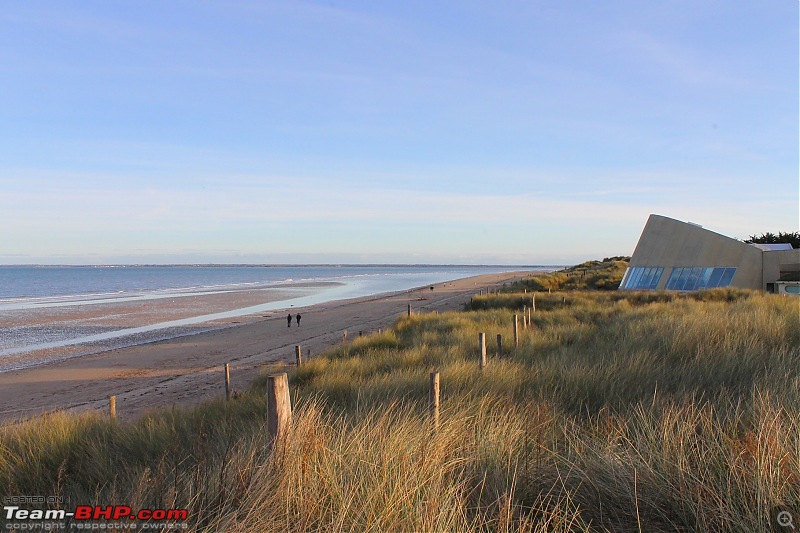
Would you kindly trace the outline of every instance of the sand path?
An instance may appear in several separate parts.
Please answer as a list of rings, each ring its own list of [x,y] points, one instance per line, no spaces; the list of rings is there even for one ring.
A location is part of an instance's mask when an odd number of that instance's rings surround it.
[[[224,395],[223,364],[229,361],[233,389],[245,389],[264,366],[281,362],[294,363],[295,345],[301,344],[304,358],[310,349],[312,357],[341,342],[345,329],[351,341],[361,331],[365,335],[390,326],[411,307],[417,312],[457,310],[481,289],[496,287],[526,276],[529,272],[484,275],[436,285],[432,292],[428,287],[410,291],[321,304],[290,311],[302,313],[301,327],[287,328],[285,311],[276,317],[241,317],[233,321],[231,327],[168,340],[113,350],[22,370],[0,373],[0,422],[9,422],[55,409],[90,410],[107,410],[108,396],[116,395],[118,417],[131,420],[148,409],[176,404],[185,405]]]

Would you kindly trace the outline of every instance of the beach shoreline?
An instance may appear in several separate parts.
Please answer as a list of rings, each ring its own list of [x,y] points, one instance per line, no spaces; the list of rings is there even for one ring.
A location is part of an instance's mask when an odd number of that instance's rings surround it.
[[[105,410],[110,395],[117,396],[117,410],[121,418],[132,418],[151,408],[174,405],[187,405],[224,394],[221,367],[230,362],[233,388],[244,389],[264,366],[294,362],[294,346],[301,345],[304,355],[319,353],[341,342],[344,330],[351,338],[389,327],[411,306],[417,313],[460,309],[479,290],[502,285],[530,275],[530,270],[482,275],[436,284],[433,291],[427,286],[413,289],[294,307],[290,299],[281,310],[228,318],[213,324],[213,329],[206,323],[189,327],[181,336],[149,341],[125,347],[116,347],[55,362],[0,373],[0,422],[10,422],[54,410]],[[286,327],[286,308],[303,314],[302,326]]]
[[[240,323],[251,315],[270,316],[277,310],[294,306],[293,301],[321,294],[342,283],[319,282],[280,287],[266,287],[208,293],[174,295],[166,298],[129,300],[125,298],[104,302],[93,301],[87,305],[77,302],[6,311],[0,310],[0,322],[7,337],[0,346],[0,373],[131,346],[190,335],[221,328]],[[25,337],[38,339],[32,342]]]

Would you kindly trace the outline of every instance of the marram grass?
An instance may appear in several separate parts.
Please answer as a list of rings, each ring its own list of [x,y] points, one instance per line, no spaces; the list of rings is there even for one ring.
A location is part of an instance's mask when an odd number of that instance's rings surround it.
[[[234,402],[213,402],[192,409],[155,411],[131,424],[113,423],[100,416],[54,414],[0,430],[0,484],[8,494],[66,495],[76,504],[125,504],[134,507],[189,508],[191,529],[202,531],[768,531],[777,507],[800,509],[800,318],[797,300],[759,293],[730,290],[694,294],[583,292],[538,294],[531,327],[522,329],[522,309],[532,294],[514,293],[475,298],[470,311],[403,317],[391,331],[359,339],[312,359],[290,374],[295,413],[291,434],[271,449],[265,435],[263,378]],[[434,368],[441,373],[441,425],[434,431],[427,412],[428,376]],[[478,333],[486,332],[489,366],[478,368]],[[513,314],[520,315],[519,346],[513,347]],[[503,357],[497,357],[496,334],[503,335]]]

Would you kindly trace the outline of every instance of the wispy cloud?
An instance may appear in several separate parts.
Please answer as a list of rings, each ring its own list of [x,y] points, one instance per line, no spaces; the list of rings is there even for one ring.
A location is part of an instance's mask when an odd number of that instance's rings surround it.
[[[728,90],[733,87],[753,87],[753,81],[744,77],[736,76],[729,72],[722,71],[719,64],[715,62],[712,57],[704,57],[691,45],[668,40],[663,37],[657,37],[652,33],[642,31],[628,30],[619,34],[619,48],[627,57],[635,59],[640,68],[672,82],[702,87],[709,89],[716,88]]]

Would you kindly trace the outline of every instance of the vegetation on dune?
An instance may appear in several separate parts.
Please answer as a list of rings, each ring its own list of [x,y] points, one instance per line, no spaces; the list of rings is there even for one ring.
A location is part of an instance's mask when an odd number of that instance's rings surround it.
[[[720,289],[689,294],[584,291],[536,295],[536,313],[514,349],[512,319],[533,296],[520,291],[473,298],[472,311],[403,317],[392,330],[354,340],[289,371],[296,417],[289,438],[270,451],[264,420],[264,377],[234,402],[217,401],[190,410],[156,411],[132,424],[115,423],[98,416],[58,414],[5,428],[0,433],[0,484],[11,494],[53,494],[70,496],[72,502],[190,509],[190,527],[206,531],[744,531],[766,531],[778,507],[800,509],[800,323],[796,300],[755,292]],[[434,431],[427,414],[428,375],[433,368],[441,372],[442,424]],[[504,337],[504,356],[492,356],[485,370],[478,367],[478,332]]]
[[[515,291],[524,289],[541,292],[567,290],[614,290],[618,288],[631,257],[618,256],[618,257],[605,258],[601,261],[588,261],[578,265],[553,272],[534,275],[513,285],[510,290]]]

